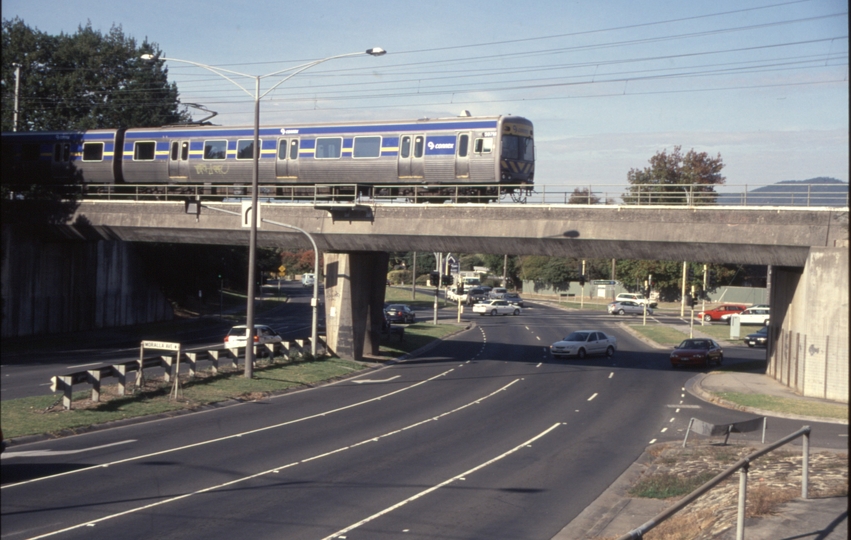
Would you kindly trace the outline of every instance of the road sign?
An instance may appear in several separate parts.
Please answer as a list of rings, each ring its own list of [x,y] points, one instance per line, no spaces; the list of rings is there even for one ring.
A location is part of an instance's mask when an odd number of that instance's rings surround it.
[[[165,342],[153,341],[142,341],[141,345],[143,348],[150,349],[170,350],[179,351],[180,349],[180,343]]]

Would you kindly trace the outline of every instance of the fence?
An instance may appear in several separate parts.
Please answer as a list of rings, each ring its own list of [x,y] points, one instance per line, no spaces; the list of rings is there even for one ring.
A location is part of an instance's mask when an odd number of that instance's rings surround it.
[[[238,368],[240,358],[244,358],[244,347],[236,348],[226,348],[222,347],[203,351],[193,351],[174,354],[160,354],[139,359],[59,376],[51,377],[51,391],[56,392],[63,392],[62,402],[65,409],[71,409],[73,386],[86,383],[91,384],[91,401],[100,402],[101,384],[104,379],[112,377],[117,378],[118,396],[125,396],[127,388],[127,373],[138,372],[137,385],[144,380],[144,370],[154,368],[164,368],[164,382],[176,381],[180,363],[185,362],[188,366],[189,377],[195,377],[201,362],[210,362],[213,375],[223,368]],[[288,354],[292,351],[305,352],[310,350],[309,339],[298,339],[293,342],[285,341],[278,343],[259,344],[254,346],[255,359],[261,353],[266,352],[272,357],[282,354]]]
[[[811,429],[808,425],[799,430],[758,451],[747,456],[713,478],[672,506],[639,527],[622,536],[617,540],[629,540],[640,539],[645,534],[693,502],[698,498],[738,471],[740,472],[736,540],[744,540],[745,507],[747,488],[747,475],[750,464],[753,460],[774,450],[798,438],[803,436],[802,481],[802,499],[808,498],[809,440]]]
[[[296,202],[317,204],[348,203],[374,204],[400,202],[424,203],[448,201],[454,203],[521,203],[551,205],[570,204],[579,205],[676,206],[685,207],[708,206],[837,207],[849,207],[848,183],[827,183],[823,184],[776,184],[763,187],[745,184],[726,184],[722,186],[709,186],[701,184],[662,185],[650,184],[543,184],[539,185],[469,184],[414,185],[408,184],[374,186],[353,184],[314,185],[266,184],[259,186],[258,193],[262,203]],[[207,201],[235,202],[251,197],[251,187],[247,185],[89,184],[65,187],[68,196],[92,200],[183,200],[200,197]]]

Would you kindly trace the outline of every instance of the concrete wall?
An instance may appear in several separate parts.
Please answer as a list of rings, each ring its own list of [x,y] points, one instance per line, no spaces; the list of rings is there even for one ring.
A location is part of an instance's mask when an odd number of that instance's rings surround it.
[[[29,231],[11,226],[4,226],[2,234],[2,291],[3,305],[2,338],[88,330],[172,319],[173,315],[171,306],[157,288],[149,284],[140,270],[133,246],[122,241],[93,241],[45,240],[44,234],[37,236]]]
[[[812,248],[804,269],[784,267],[775,268],[772,290],[771,339],[769,354],[768,374],[803,395],[849,403],[849,283],[848,248]]]

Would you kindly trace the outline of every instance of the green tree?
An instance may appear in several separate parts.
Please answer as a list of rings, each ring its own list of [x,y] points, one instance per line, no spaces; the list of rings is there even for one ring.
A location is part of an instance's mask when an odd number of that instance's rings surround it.
[[[718,198],[713,186],[724,184],[726,178],[720,174],[724,166],[720,153],[713,159],[706,152],[699,153],[692,149],[683,156],[680,146],[676,146],[670,154],[665,150],[658,152],[649,160],[650,166],[643,169],[630,169],[627,176],[628,181],[631,185],[623,196],[624,203],[632,204],[714,204]]]
[[[91,23],[79,27],[75,34],[53,36],[29,27],[19,17],[12,20],[3,19],[2,27],[2,131],[12,131],[15,87],[15,64],[20,65],[20,78],[18,131],[74,130],[128,127],[149,127],[188,121],[189,115],[179,102],[177,86],[167,81],[167,71],[161,62],[145,62],[139,57],[146,52],[158,56],[160,51],[157,45],[146,40],[139,44],[131,37],[125,36],[120,26],[114,26],[105,34],[92,30]]]

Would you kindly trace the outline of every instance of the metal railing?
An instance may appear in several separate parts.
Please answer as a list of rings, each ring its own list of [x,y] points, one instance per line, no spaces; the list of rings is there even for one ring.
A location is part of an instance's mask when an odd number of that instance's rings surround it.
[[[730,467],[707,482],[672,506],[637,528],[621,536],[618,540],[629,540],[640,539],[645,534],[690,504],[736,472],[740,471],[736,540],[743,540],[744,535],[745,508],[747,488],[747,474],[752,461],[798,438],[803,436],[802,481],[802,499],[808,499],[809,453],[809,438],[811,431],[810,426],[804,426],[799,430],[758,451],[743,458]]]
[[[415,185],[411,184],[372,186],[353,184],[327,184],[315,185],[267,184],[259,186],[258,197],[266,203],[341,204],[423,203],[480,204],[514,204],[616,206],[665,206],[688,207],[716,206],[781,207],[834,207],[847,208],[849,204],[848,185],[835,184],[777,184],[759,187],[747,184],[731,184],[716,186],[701,184],[666,185],[646,184],[544,184],[540,185],[466,184]],[[234,202],[251,197],[251,185],[101,184],[65,186],[67,197],[88,200],[106,200],[157,201],[184,200],[189,197],[211,201]]]

